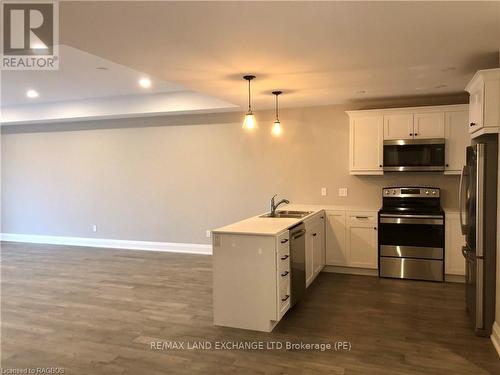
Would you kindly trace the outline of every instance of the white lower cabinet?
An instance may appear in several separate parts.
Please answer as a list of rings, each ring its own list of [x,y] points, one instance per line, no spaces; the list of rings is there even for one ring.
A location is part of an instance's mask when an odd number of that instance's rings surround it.
[[[346,214],[344,210],[338,210],[334,211],[326,211],[326,218],[327,218],[325,226],[326,234],[325,238],[326,242],[326,265],[348,266],[348,260],[346,248],[346,224],[345,222]]]
[[[326,264],[337,266],[354,267],[376,269],[378,265],[377,234],[377,213],[374,211],[337,211],[327,211],[326,214],[328,220],[326,225],[327,259]]]
[[[452,212],[453,213],[447,212],[445,220],[445,274],[452,275],[458,275],[462,276],[465,275],[465,261],[461,250],[465,243],[465,239],[461,232],[460,223],[460,218],[458,213]]]
[[[308,287],[324,267],[325,263],[325,216],[324,212],[320,212],[320,213],[305,221],[306,231],[305,265],[306,275],[306,287]]]
[[[275,236],[247,234],[213,233],[213,309],[215,325],[270,332],[284,315],[290,307],[291,290],[289,232],[287,230]]]
[[[346,243],[349,254],[349,264],[351,267],[370,268],[377,268],[378,264],[377,235],[377,214],[373,212],[348,212]]]

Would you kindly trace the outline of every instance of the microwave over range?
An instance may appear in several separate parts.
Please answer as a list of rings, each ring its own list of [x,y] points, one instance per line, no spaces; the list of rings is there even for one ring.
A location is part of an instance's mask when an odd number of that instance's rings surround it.
[[[434,139],[414,139],[386,140],[383,144],[383,170],[388,172],[429,171],[445,171],[445,138],[436,138]]]

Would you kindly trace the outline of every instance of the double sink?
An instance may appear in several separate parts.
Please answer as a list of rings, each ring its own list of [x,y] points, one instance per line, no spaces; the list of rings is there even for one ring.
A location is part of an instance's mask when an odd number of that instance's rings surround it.
[[[262,218],[295,218],[299,219],[304,217],[314,212],[312,211],[299,211],[283,210],[279,210],[274,213],[270,213],[259,216]]]

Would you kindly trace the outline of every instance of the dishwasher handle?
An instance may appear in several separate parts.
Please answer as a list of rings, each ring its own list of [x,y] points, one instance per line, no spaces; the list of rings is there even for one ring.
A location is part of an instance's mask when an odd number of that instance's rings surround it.
[[[303,229],[301,230],[300,230],[291,234],[291,239],[294,240],[299,238],[305,235],[306,231],[307,230]]]

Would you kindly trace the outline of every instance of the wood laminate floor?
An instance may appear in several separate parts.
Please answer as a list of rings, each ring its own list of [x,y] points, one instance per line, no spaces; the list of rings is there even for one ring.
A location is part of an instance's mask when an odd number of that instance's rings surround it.
[[[306,299],[290,312],[271,334],[212,326],[211,261],[210,256],[41,245],[2,243],[1,290],[1,364],[3,368],[64,367],[66,374],[104,375],[123,374],[255,374],[259,373],[314,374],[500,374],[500,361],[489,339],[478,338],[473,335],[465,310],[463,285],[380,279],[375,277],[332,274],[321,274],[309,289]],[[331,343],[345,341],[350,343],[351,351],[268,350],[151,350],[151,341],[207,341],[213,344],[218,340],[236,342],[274,341],[300,343]]]

